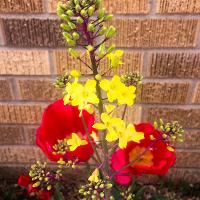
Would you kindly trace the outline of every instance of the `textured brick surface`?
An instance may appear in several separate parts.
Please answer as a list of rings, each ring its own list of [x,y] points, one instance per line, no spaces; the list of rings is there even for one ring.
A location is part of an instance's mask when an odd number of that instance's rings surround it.
[[[113,13],[127,14],[136,13],[136,14],[143,13],[148,13],[150,8],[149,0],[116,0],[114,1],[104,1],[104,3],[103,5],[108,12]],[[56,12],[56,8],[58,0],[50,0],[49,4],[50,12]]]
[[[0,50],[0,58],[1,56],[0,63],[0,74],[3,75],[46,75],[50,74],[50,71],[48,59],[48,52],[43,50],[38,51],[34,50]]]
[[[157,9],[159,13],[200,13],[200,4],[198,0],[165,0],[158,0]]]
[[[199,181],[200,174],[200,170],[199,169],[183,168],[185,169],[174,168],[169,171],[169,173],[164,177],[168,177],[167,178],[172,180],[177,181],[180,183],[179,181],[181,180],[186,181],[190,183],[198,183]]]
[[[38,13],[43,11],[43,9],[42,0],[1,0],[0,7],[0,13],[25,13],[23,12],[32,13]]]
[[[190,86],[190,84],[188,83],[172,83],[164,82],[166,83],[152,82],[147,82],[149,83],[144,83],[138,91],[137,100],[138,102],[147,103],[169,104],[175,104],[180,103],[178,104],[186,103],[187,101],[187,97]]]
[[[39,105],[23,105],[7,104],[9,105],[0,104],[0,123],[4,124],[12,124],[10,123],[19,124],[38,124],[40,121],[44,106]]]
[[[0,126],[0,144],[3,145],[10,145],[27,144],[34,144],[35,142],[35,128],[30,128],[19,126]]]
[[[146,20],[140,19],[134,19],[128,18],[130,19],[116,19],[111,22],[116,27],[118,31],[113,41],[116,44],[121,47],[141,47],[148,48],[169,47],[194,47],[195,45],[196,34],[198,21],[193,19],[183,20],[185,19],[144,19]]]
[[[9,81],[5,80],[0,80],[0,100],[8,100],[12,99],[11,85]]]
[[[184,126],[182,127],[189,128],[200,128],[200,119],[199,121],[200,115],[200,109],[190,109],[172,108],[167,108],[163,107],[161,108],[155,107],[151,107],[153,108],[144,108],[143,121],[149,121],[154,122],[155,120],[159,120],[161,117],[164,121],[168,122],[173,121],[179,121],[180,124]]]
[[[193,167],[195,166],[196,168],[200,168],[200,153],[195,151],[192,151],[188,152],[184,150],[184,151],[177,152],[177,160],[175,166],[178,167]]]
[[[196,103],[200,104],[200,84],[199,82],[196,88],[195,97],[194,103]]]
[[[91,74],[91,70],[85,66],[85,65],[80,62],[79,61],[77,65],[77,60],[71,57],[67,52],[68,51],[58,50],[54,52],[55,61],[56,63],[57,73],[59,74],[63,73],[67,71],[70,71],[75,68],[81,71],[83,75],[84,74]],[[141,72],[142,62],[143,55],[141,53],[129,52],[125,52],[123,59],[123,62],[126,63],[115,70],[106,74],[106,75],[121,74],[128,72]],[[106,59],[103,60],[100,66],[100,71],[103,72],[107,71],[108,63],[106,60]],[[89,60],[87,56],[88,55],[83,55],[82,58],[85,62],[89,64]]]
[[[37,160],[45,160],[45,157],[41,150],[37,147],[33,146],[25,146],[27,147],[19,146],[1,146],[0,149],[0,163],[21,163],[33,163]]]
[[[164,78],[168,77],[177,78],[199,78],[200,76],[200,53],[155,53],[151,55],[150,72],[151,77],[155,77]]]
[[[18,46],[25,47],[29,46],[36,47],[42,47],[44,46],[49,47],[64,46],[65,42],[63,38],[62,39],[61,31],[59,27],[59,24],[57,20],[43,19],[4,19],[3,22],[4,27],[5,31],[5,36],[7,45],[12,46]]]
[[[53,84],[54,81],[46,80],[18,80],[18,84],[20,91],[22,100],[55,100],[62,96],[62,91],[55,88]]]
[[[187,130],[186,132],[185,130],[184,141],[183,143],[178,143],[177,142],[176,147],[182,148],[195,149],[200,149],[200,130]]]

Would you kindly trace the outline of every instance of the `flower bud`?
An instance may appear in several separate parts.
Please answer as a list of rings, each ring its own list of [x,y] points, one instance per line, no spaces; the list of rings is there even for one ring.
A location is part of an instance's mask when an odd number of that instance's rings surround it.
[[[77,26],[73,23],[72,22],[68,22],[68,24],[71,29],[75,29],[76,27]]]
[[[91,7],[89,7],[88,11],[88,15],[91,16],[94,14],[95,9],[92,5]]]
[[[79,56],[79,54],[75,49],[69,48],[69,50],[68,50],[70,54],[73,58],[78,58]]]
[[[77,32],[73,32],[73,34],[72,35],[75,40],[78,40],[80,37],[78,33]]]
[[[74,46],[76,44],[74,40],[70,39],[66,39],[67,42],[69,46]]]
[[[69,25],[62,23],[60,26],[63,30],[68,31],[72,30],[71,29],[69,26]]]
[[[81,14],[84,18],[87,14],[87,13],[85,9],[84,9],[82,11],[81,9]]]
[[[90,52],[94,50],[94,47],[90,45],[89,45],[86,47],[89,52]]]
[[[35,188],[40,186],[40,182],[39,181],[37,182],[32,185],[34,189]]]
[[[105,14],[105,9],[100,9],[102,10],[99,10],[98,16],[100,19],[104,17],[106,13]]]
[[[95,77],[96,80],[99,81],[102,79],[101,75],[99,74],[98,73]]]
[[[62,14],[61,17],[61,19],[68,22],[69,21],[69,17],[65,14]]]
[[[66,12],[68,16],[72,17],[74,14],[72,10],[67,10],[67,12]]]
[[[52,186],[50,185],[48,185],[47,188],[48,191],[52,189]]]
[[[104,21],[108,21],[112,19],[113,17],[113,15],[111,14],[109,15],[108,15],[104,17]]]
[[[112,26],[110,26],[107,31],[106,34],[106,38],[110,38],[115,34],[116,30],[116,28]]]
[[[90,31],[94,31],[94,27],[95,28],[93,24],[91,23],[89,23],[87,27],[87,30]]]
[[[62,33],[65,38],[68,39],[72,39],[72,37],[68,32],[64,32]]]
[[[75,7],[75,8],[77,12],[81,11],[81,7],[78,3]]]
[[[102,27],[100,31],[99,30],[99,35],[101,35],[101,36],[105,34],[107,30],[107,28],[106,27]]]
[[[82,24],[84,20],[79,16],[80,17],[77,17],[76,21],[78,22],[76,23]]]

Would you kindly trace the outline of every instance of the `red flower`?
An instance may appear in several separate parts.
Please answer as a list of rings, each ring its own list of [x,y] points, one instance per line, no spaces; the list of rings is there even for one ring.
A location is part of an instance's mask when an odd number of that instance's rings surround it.
[[[135,161],[132,165],[127,168],[119,173],[115,176],[115,180],[120,184],[129,184],[131,181],[133,176],[136,176],[144,174],[152,174],[163,175],[168,172],[169,168],[170,168],[174,165],[176,158],[175,152],[168,150],[168,146],[162,138],[162,133],[157,130],[150,124],[140,124],[135,126],[137,131],[144,133],[144,139],[140,141],[140,143],[129,142],[126,148],[117,150],[112,156],[111,163],[112,168],[115,172],[119,170],[123,167],[129,164],[130,162]],[[150,138],[150,136],[156,138],[152,141]]]
[[[18,179],[18,185],[22,187],[25,187],[27,189],[28,193],[28,194],[35,193],[40,200],[51,200],[52,195],[52,191],[42,190],[38,188],[33,188],[32,184],[34,184],[31,181],[30,177],[25,175],[21,175]]]
[[[29,176],[23,175],[21,175],[18,179],[18,185],[24,187],[28,187],[29,184],[31,184],[31,180]]]
[[[91,145],[88,140],[87,134],[85,130],[83,122],[81,117],[79,117],[80,112],[77,107],[69,105],[64,105],[63,101],[62,99],[55,102],[48,106],[43,115],[42,121],[40,126],[37,131],[36,138],[36,142],[37,144],[51,161],[57,161],[61,158],[64,158],[64,160],[74,160],[78,159],[78,161],[83,162],[88,160],[93,154],[93,150]],[[87,144],[79,146],[73,151],[66,150],[64,155],[62,154],[54,154],[53,146],[58,143],[58,140],[70,139],[72,137],[72,133],[76,133],[82,140],[86,140]],[[92,127],[94,123],[94,116],[88,113],[87,111],[83,110],[82,114],[85,120],[86,125],[90,134],[94,130]]]

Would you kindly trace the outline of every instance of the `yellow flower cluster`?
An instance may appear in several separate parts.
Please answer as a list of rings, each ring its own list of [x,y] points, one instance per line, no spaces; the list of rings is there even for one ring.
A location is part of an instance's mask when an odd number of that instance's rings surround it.
[[[113,53],[109,53],[107,56],[108,60],[109,60],[110,68],[114,68],[118,67],[118,66],[123,64],[122,60],[123,52],[122,50],[118,50]]]
[[[80,75],[77,71],[73,70],[71,73],[71,77],[72,75],[75,79],[73,83],[68,82],[66,85],[65,91],[64,102],[65,106],[66,104],[70,104],[73,106],[78,106],[80,111],[84,109],[88,111],[89,113],[93,113],[92,103],[94,105],[95,105],[99,103],[99,100],[96,94],[96,80],[87,80],[84,86],[83,84],[82,84],[78,82],[78,78]]]
[[[128,142],[132,141],[137,142],[144,138],[144,134],[141,132],[137,132],[133,124],[128,124],[128,127],[122,119],[118,118],[115,118],[110,115],[106,113],[102,113],[101,117],[102,123],[97,123],[93,125],[93,127],[99,130],[106,130],[106,139],[108,142],[112,142],[118,140],[119,140],[119,146],[121,149],[126,148]]]
[[[118,105],[128,104],[126,105],[131,106],[134,104],[134,100],[136,97],[136,93],[135,95],[136,89],[136,87],[134,86],[127,86],[123,83],[121,81],[120,77],[116,75],[110,80],[102,80],[100,83],[100,85],[101,89],[107,92],[108,101],[110,102],[114,102],[116,100],[118,101]]]

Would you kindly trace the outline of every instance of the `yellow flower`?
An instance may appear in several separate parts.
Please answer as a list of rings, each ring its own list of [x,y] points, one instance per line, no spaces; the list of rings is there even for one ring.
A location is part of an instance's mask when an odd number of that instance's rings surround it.
[[[113,101],[118,100],[118,104],[120,105],[127,104],[128,106],[132,106],[134,102],[134,100],[136,96],[135,94],[136,88],[135,86],[127,86],[123,83],[121,81],[120,77],[116,75],[110,80],[103,80],[100,82],[100,86],[103,90],[107,92],[108,101],[111,102],[115,102]]]
[[[111,68],[115,68],[119,65],[123,64],[122,60],[123,52],[122,50],[118,50],[116,51],[114,52],[116,53],[111,53],[107,55],[108,61],[109,59],[110,66]]]
[[[84,86],[83,84],[77,82],[71,83],[67,83],[65,91],[64,102],[64,104],[69,104],[69,103],[73,106],[78,106],[80,111],[84,109],[88,111],[89,113],[93,112],[91,105],[92,104],[94,105],[99,103],[99,100],[96,94],[96,81],[94,80],[87,80],[87,81]]]
[[[126,148],[128,142],[132,141],[137,142],[144,138],[144,134],[141,132],[137,132],[133,124],[129,124],[126,128],[126,125],[124,121],[122,119],[118,118],[114,118],[107,114],[108,113],[103,113],[101,116],[102,123],[97,123],[93,125],[93,127],[99,130],[106,130],[106,139],[108,142],[112,142],[118,140],[119,140],[119,147],[122,148]]]
[[[87,145],[89,143],[85,140],[82,140],[76,133],[72,133],[72,138],[67,140],[67,145],[69,145],[70,152],[71,151],[75,151],[78,147],[83,145]]]
[[[99,180],[99,169],[95,169],[95,170],[92,174],[88,179],[90,182],[94,182],[95,183],[99,182],[100,178]]]

